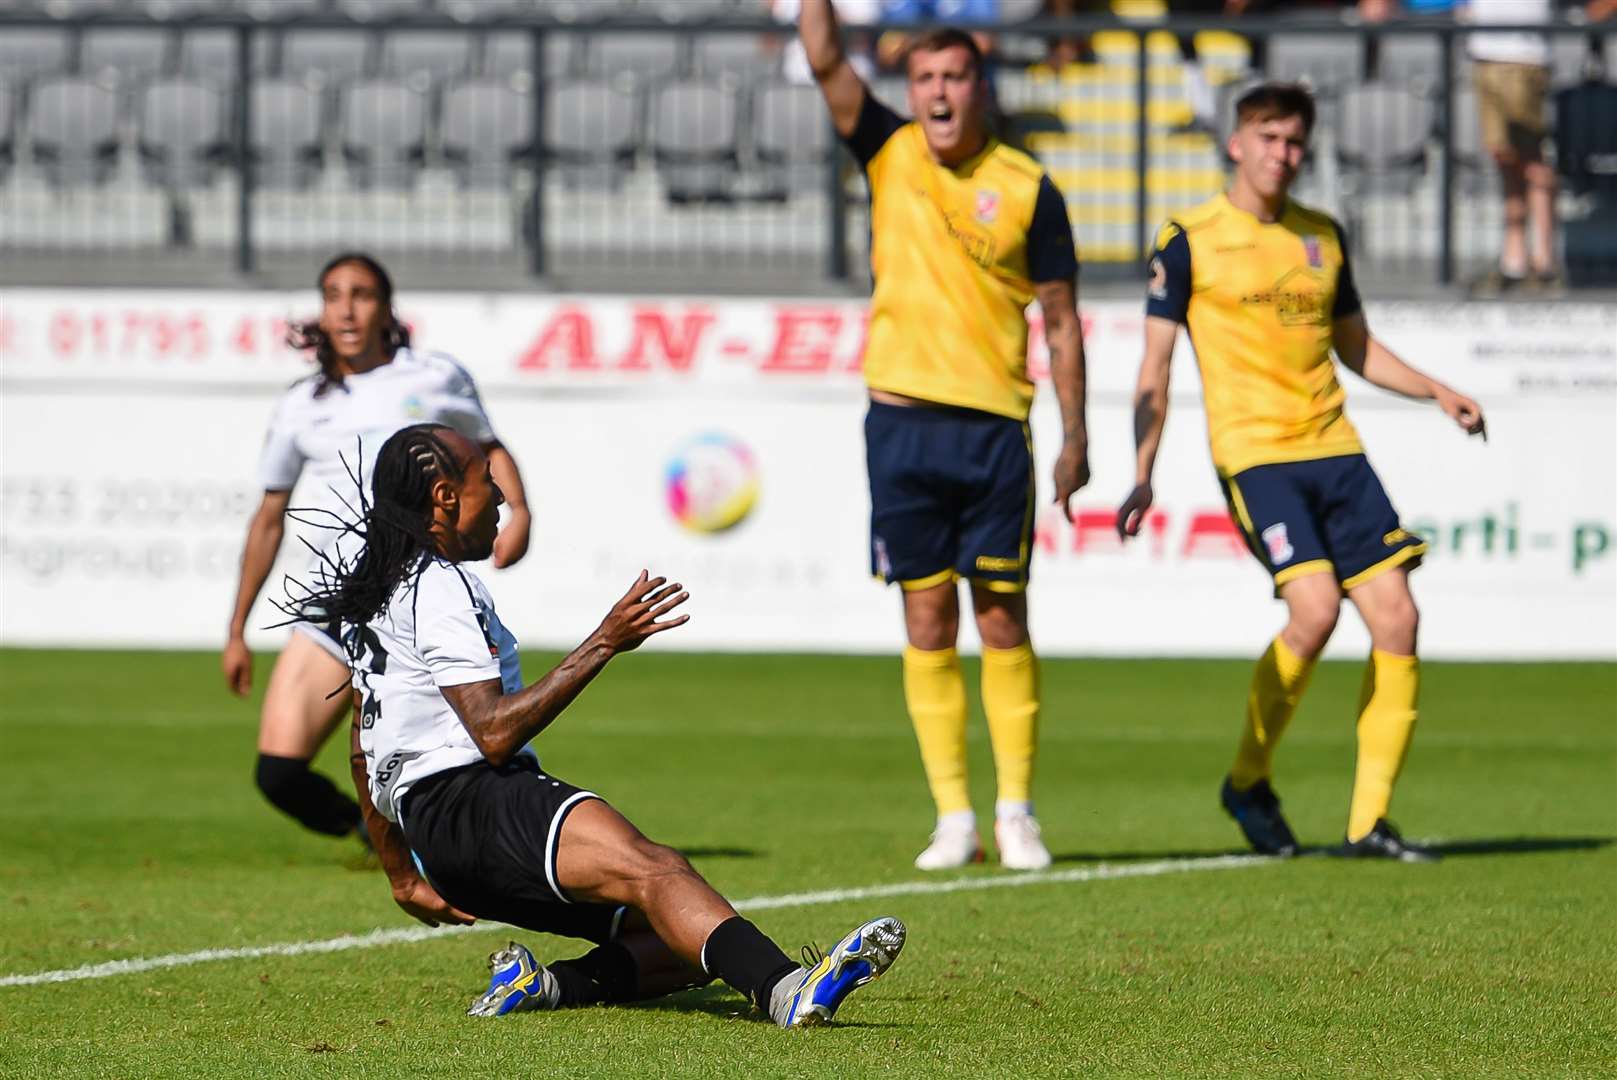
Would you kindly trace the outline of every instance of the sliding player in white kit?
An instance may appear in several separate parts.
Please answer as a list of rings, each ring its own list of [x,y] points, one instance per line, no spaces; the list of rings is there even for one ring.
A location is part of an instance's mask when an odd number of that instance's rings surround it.
[[[319,319],[290,328],[289,345],[312,352],[321,370],[295,383],[277,403],[261,455],[260,476],[264,496],[248,528],[238,590],[221,663],[229,689],[244,697],[252,688],[252,655],[244,640],[247,618],[278,554],[293,487],[304,477],[308,502],[327,514],[361,503],[352,478],[357,470],[366,475],[382,442],[399,428],[425,420],[444,423],[485,449],[505,496],[510,518],[494,546],[494,566],[510,566],[526,552],[530,521],[517,464],[496,439],[471,377],[449,356],[412,350],[409,331],[392,312],[392,282],[379,262],[361,253],[344,253],[329,261],[318,276],[323,303]],[[309,766],[348,708],[348,695],[331,693],[348,682],[347,658],[330,629],[299,622],[274,666],[261,708],[256,783],[271,803],[316,833],[366,836],[358,805]],[[331,543],[332,531],[315,528],[301,538],[318,550]]]
[[[906,927],[890,916],[861,924],[828,953],[796,964],[704,880],[676,850],[652,842],[602,798],[545,772],[530,744],[617,655],[687,621],[673,612],[689,594],[643,571],[594,632],[544,677],[524,688],[516,646],[481,581],[461,565],[492,553],[502,495],[484,452],[447,426],[424,424],[402,429],[380,447],[362,520],[343,529],[363,539],[363,550],[320,567],[301,611],[310,620],[339,619],[358,701],[351,742],[352,772],[370,834],[399,906],[430,925],[485,919],[594,942],[596,949],[576,959],[541,966],[526,948],[514,943],[490,957],[491,982],[469,1011],[476,1016],[636,1000],[721,978],[783,1028],[829,1022],[849,993],[884,973],[904,946]]]

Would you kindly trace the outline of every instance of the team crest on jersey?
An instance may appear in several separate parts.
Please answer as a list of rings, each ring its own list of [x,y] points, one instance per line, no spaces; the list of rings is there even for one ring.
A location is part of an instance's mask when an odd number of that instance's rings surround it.
[[[1151,276],[1149,284],[1149,296],[1156,300],[1165,300],[1167,296],[1167,282],[1166,269],[1160,257],[1156,257],[1151,260],[1150,266]]]
[[[414,419],[420,419],[426,415],[425,407],[420,397],[416,395],[409,395],[402,403],[402,408],[406,415]]]
[[[1323,265],[1323,258],[1321,245],[1319,237],[1314,235],[1304,235],[1302,239],[1308,266],[1315,269],[1321,269]]]
[[[881,537],[875,537],[872,542],[877,574],[885,579],[891,577],[892,568],[885,542]]]
[[[1290,560],[1296,552],[1289,541],[1286,523],[1278,523],[1263,530],[1262,537],[1268,551],[1271,564],[1278,566]]]
[[[979,189],[976,193],[976,200],[975,219],[981,224],[992,224],[996,219],[999,206],[999,193],[986,189]]]

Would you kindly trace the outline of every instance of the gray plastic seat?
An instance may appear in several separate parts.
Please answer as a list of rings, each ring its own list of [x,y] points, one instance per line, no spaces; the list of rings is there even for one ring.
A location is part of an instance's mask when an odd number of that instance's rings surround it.
[[[71,39],[68,31],[56,28],[14,27],[0,35],[0,79],[19,84],[41,75],[52,75],[69,67]]]
[[[431,0],[334,0],[336,11],[360,21],[384,21],[396,19],[405,19],[431,11]]]
[[[521,32],[492,33],[486,38],[484,64],[487,74],[502,78],[533,74],[530,36]],[[544,74],[546,79],[575,73],[578,69],[579,34],[552,32],[544,37]]]
[[[235,5],[229,0],[136,0],[140,9],[145,13],[155,18],[167,20],[182,20],[197,17],[231,12]]]
[[[143,170],[153,184],[178,191],[210,186],[226,156],[229,139],[227,128],[229,114],[226,96],[204,82],[183,78],[168,78],[149,84],[140,95],[137,107],[138,149]]]
[[[640,131],[640,100],[615,80],[593,79],[568,79],[548,84],[545,99],[545,149],[547,166],[571,188],[618,188],[634,158]]]
[[[1451,105],[1452,142],[1456,176],[1460,190],[1473,194],[1499,187],[1499,175],[1491,156],[1482,144],[1477,96],[1473,86],[1455,87]]]
[[[321,93],[294,79],[274,78],[253,82],[249,138],[256,183],[268,189],[298,189],[307,187],[315,180],[323,164],[323,127],[324,105]]]
[[[389,33],[383,39],[381,55],[381,69],[384,74],[434,83],[466,75],[471,70],[473,37],[468,33],[402,30]]]
[[[178,71],[182,75],[198,78],[220,85],[229,85],[237,79],[237,44],[235,31],[225,29],[197,29],[182,33],[179,45]],[[268,72],[274,43],[272,33],[258,32],[253,35],[251,47],[252,68],[255,75]]]
[[[739,111],[736,95],[714,81],[692,79],[672,82],[653,89],[649,105],[650,145],[670,201],[677,203],[727,200],[732,197],[738,164],[737,142]]]
[[[316,15],[326,12],[325,0],[232,0],[232,6],[261,21],[282,23],[295,21],[305,16]]]
[[[1401,84],[1425,93],[1434,93],[1440,88],[1442,47],[1441,41],[1437,38],[1402,34],[1392,34],[1381,37],[1379,45],[1378,79],[1390,83]]]
[[[84,32],[81,43],[80,69],[88,74],[114,73],[120,81],[131,82],[147,81],[170,70],[173,47],[172,35],[169,31],[122,28],[92,28]]]
[[[754,94],[751,113],[751,146],[764,172],[763,194],[768,197],[784,197],[789,194],[823,188],[827,181],[827,170],[836,146],[818,87],[775,83],[760,86]]]
[[[1302,82],[1321,94],[1331,94],[1361,81],[1364,67],[1364,45],[1363,38],[1323,34],[1276,34],[1269,40],[1268,75],[1272,80]]]
[[[425,158],[427,101],[423,94],[399,81],[379,79],[352,84],[344,89],[340,107],[340,125],[342,152],[356,187],[401,190],[412,188]]]
[[[1406,88],[1382,83],[1368,83],[1345,90],[1340,103],[1336,148],[1339,165],[1356,190],[1411,192],[1424,169],[1427,145],[1432,134],[1437,111],[1430,100]]]
[[[442,153],[463,187],[484,189],[509,187],[513,172],[532,156],[532,95],[514,89],[510,81],[490,78],[460,81],[444,89],[439,129]]]
[[[118,148],[119,97],[115,92],[89,79],[78,77],[55,77],[36,82],[31,94],[29,112],[29,136],[34,162],[53,183],[66,187],[98,185],[109,179],[116,165]]]
[[[591,75],[606,77],[629,77],[641,85],[670,77],[685,67],[686,40],[677,34],[628,32],[592,36],[583,43],[584,70]]]
[[[371,69],[371,36],[364,32],[317,29],[294,29],[286,32],[282,41],[280,68],[282,75],[323,79],[329,85],[347,82],[367,75]]]
[[[775,48],[768,48],[759,35],[742,33],[711,33],[697,37],[694,47],[694,67],[699,74],[713,76],[734,75],[748,81],[781,70],[781,50],[778,42]]]

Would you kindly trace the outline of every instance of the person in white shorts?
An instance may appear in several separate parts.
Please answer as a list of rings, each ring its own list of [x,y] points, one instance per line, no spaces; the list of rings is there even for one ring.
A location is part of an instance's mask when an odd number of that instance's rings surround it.
[[[308,525],[301,539],[316,551],[314,563],[323,563],[337,534],[318,518],[361,503],[354,477],[366,477],[382,441],[402,427],[425,420],[444,423],[483,448],[506,496],[509,515],[493,549],[495,567],[515,564],[527,550],[530,520],[517,463],[496,438],[470,375],[449,356],[412,350],[409,330],[393,313],[391,279],[375,258],[346,252],[329,261],[318,276],[323,303],[318,319],[290,327],[288,343],[312,354],[320,369],[290,386],[276,406],[261,454],[260,475],[264,496],[249,524],[222,666],[228,688],[241,697],[253,689],[253,657],[244,639],[248,616],[278,555],[293,489],[302,477],[308,511],[294,515]],[[256,784],[272,804],[314,832],[366,837],[357,803],[309,765],[348,708],[349,695],[332,693],[349,680],[347,658],[331,630],[297,622],[271,673],[260,716]]]

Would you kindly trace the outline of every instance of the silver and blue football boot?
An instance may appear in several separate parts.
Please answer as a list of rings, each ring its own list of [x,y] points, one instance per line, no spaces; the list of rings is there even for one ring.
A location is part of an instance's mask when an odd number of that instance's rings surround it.
[[[897,917],[883,917],[865,923],[844,938],[829,954],[818,956],[805,949],[805,971],[789,989],[786,982],[777,990],[780,1005],[771,1011],[777,1023],[787,1029],[809,1027],[829,1023],[849,993],[883,974],[897,958],[905,943],[907,929]]]
[[[544,966],[536,961],[530,949],[513,942],[491,954],[488,963],[492,976],[488,990],[474,1001],[468,1010],[468,1015],[480,1017],[500,1016],[519,1011],[556,1009],[560,994],[556,979]]]

